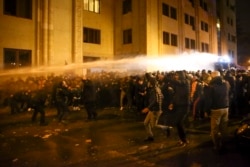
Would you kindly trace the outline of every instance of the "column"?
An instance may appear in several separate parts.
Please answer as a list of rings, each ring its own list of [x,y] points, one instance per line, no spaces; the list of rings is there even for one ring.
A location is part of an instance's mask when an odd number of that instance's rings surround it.
[[[83,7],[82,0],[74,0],[73,3],[73,26],[72,31],[73,36],[72,49],[73,47],[72,54],[72,63],[80,62],[84,61],[82,59],[82,48],[83,38],[82,40],[83,35],[82,18],[82,13]]]

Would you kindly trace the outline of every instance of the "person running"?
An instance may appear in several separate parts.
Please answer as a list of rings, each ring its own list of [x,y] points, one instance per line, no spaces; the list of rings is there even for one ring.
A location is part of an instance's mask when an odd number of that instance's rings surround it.
[[[147,113],[147,114],[144,120],[144,124],[148,137],[143,141],[147,141],[151,142],[154,141],[154,136],[153,129],[158,123],[159,117],[161,116],[162,112],[162,102],[163,96],[161,90],[157,85],[157,80],[153,77],[152,76],[149,80],[148,85],[148,91],[147,89],[148,95],[148,102],[147,107],[145,107],[142,111],[142,113]]]

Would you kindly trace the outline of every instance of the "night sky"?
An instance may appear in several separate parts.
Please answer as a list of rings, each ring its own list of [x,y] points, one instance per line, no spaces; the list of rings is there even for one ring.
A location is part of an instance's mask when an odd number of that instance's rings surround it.
[[[237,31],[237,40],[238,58],[238,63],[240,64],[245,61],[245,62],[250,59],[250,0],[235,0],[236,2],[236,7]]]

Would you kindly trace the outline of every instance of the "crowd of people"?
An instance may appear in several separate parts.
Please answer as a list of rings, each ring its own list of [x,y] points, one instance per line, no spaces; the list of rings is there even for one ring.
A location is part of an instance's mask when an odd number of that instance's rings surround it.
[[[207,117],[211,117],[211,133],[215,148],[221,147],[221,139],[218,134],[222,135],[225,130],[219,128],[222,123],[225,126],[229,118],[248,114],[250,106],[250,75],[248,71],[242,71],[234,69],[212,71],[204,69],[190,72],[186,70],[162,72],[158,71],[154,72],[148,72],[137,74],[128,74],[121,72],[93,72],[84,77],[69,73],[62,75],[56,75],[36,76],[16,79],[12,77],[0,83],[0,94],[1,106],[8,106],[11,114],[21,113],[31,109],[33,113],[31,121],[35,123],[38,112],[40,115],[40,126],[47,125],[46,118],[46,107],[55,107],[57,111],[57,116],[58,122],[64,122],[72,110],[80,110],[84,107],[87,114],[86,120],[89,121],[98,119],[98,114],[97,110],[109,107],[114,107],[118,108],[116,114],[123,116],[123,112],[130,111],[134,112],[138,116],[142,116],[145,118],[144,123],[148,136],[144,141],[154,141],[153,127],[157,126],[160,117],[167,115],[170,120],[164,120],[164,124],[171,126],[176,127],[180,141],[179,146],[185,146],[189,143],[185,131],[185,120],[188,115],[192,117],[194,121],[203,119]]]

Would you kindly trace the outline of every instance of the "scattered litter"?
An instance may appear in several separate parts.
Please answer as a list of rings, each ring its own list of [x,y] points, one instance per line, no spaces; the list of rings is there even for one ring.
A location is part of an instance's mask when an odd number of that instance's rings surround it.
[[[160,146],[160,149],[164,149],[165,147],[164,143],[163,145],[162,143]]]
[[[93,141],[90,139],[86,139],[85,142],[87,143],[91,143]]]
[[[45,135],[41,138],[45,139],[49,138],[51,135],[52,134],[47,134]]]
[[[18,161],[18,158],[16,158],[11,161],[14,162]]]
[[[139,150],[144,150],[148,149],[148,146],[146,145],[141,147],[140,146]]]

